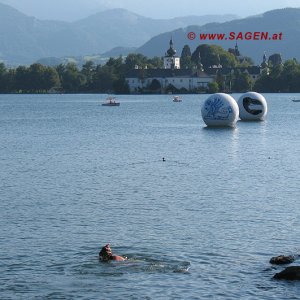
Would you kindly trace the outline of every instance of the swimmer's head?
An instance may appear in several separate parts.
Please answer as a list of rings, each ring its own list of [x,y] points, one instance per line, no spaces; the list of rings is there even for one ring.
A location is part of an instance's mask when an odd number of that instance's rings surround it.
[[[110,246],[110,244],[105,245],[107,246],[102,247],[101,251],[99,253],[99,258],[104,261],[106,261],[110,260],[112,256],[112,252]]]

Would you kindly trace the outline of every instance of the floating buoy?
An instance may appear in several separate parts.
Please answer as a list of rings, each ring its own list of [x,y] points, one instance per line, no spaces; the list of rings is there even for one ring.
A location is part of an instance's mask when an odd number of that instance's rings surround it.
[[[241,95],[238,101],[239,111],[239,116],[241,120],[263,120],[265,117],[267,113],[267,104],[266,100],[263,95],[260,94],[256,92],[248,92]]]
[[[239,113],[239,108],[235,100],[230,95],[223,93],[217,93],[210,96],[204,103],[202,107],[201,112],[203,120],[207,126],[227,126],[234,127],[237,121]]]

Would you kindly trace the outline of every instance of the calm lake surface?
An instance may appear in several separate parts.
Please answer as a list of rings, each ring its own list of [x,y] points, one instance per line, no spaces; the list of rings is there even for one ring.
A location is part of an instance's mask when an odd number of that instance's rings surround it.
[[[0,95],[0,286],[0,299],[300,299],[300,283],[275,281],[272,276],[284,268],[269,265],[269,259],[280,254],[300,254],[300,104],[290,101],[299,94],[265,94],[268,105],[268,114],[265,122],[238,122],[235,129],[207,129],[201,118],[201,107],[208,95],[183,95],[183,103],[172,103],[172,95],[131,96],[119,96],[120,107],[102,107],[106,95]],[[114,253],[130,258],[125,262],[99,263],[98,252],[108,241]],[[292,264],[300,265],[300,258]],[[240,95],[232,94],[236,101]]]

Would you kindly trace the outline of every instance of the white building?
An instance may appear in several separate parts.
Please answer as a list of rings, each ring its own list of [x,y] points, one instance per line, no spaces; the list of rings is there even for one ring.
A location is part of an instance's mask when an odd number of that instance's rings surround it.
[[[176,51],[173,46],[173,42],[172,37],[170,41],[170,46],[165,55],[164,60],[164,68],[167,69],[180,69],[180,57],[176,56]]]
[[[176,56],[176,51],[174,48],[172,38],[170,41],[170,47],[167,51],[164,57],[164,69],[157,69],[139,68],[138,66],[134,69],[129,71],[125,77],[129,87],[130,93],[151,92],[165,93],[180,90],[183,92],[201,92],[206,90],[209,83],[214,81],[214,76],[208,75],[201,70],[191,69],[180,69],[180,57]]]
[[[202,71],[183,69],[134,69],[129,72],[126,77],[126,80],[129,86],[130,93],[138,93],[142,91],[148,91],[155,90],[164,93],[174,89],[181,90],[188,92],[195,91],[205,91],[207,88],[209,83],[214,81],[214,77],[208,75]]]

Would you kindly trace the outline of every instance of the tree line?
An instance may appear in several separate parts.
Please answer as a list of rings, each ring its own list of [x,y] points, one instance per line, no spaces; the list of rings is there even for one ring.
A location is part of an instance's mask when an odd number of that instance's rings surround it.
[[[121,56],[117,58],[111,58],[103,65],[95,65],[92,61],[88,61],[80,68],[74,63],[61,64],[54,67],[35,63],[29,66],[19,66],[15,68],[7,68],[4,63],[0,63],[0,93],[47,93],[52,91],[56,92],[73,93],[129,93],[129,88],[125,79],[128,71],[137,67],[142,68],[163,68],[163,59],[160,57],[149,58],[141,54],[129,54],[124,60]],[[216,81],[210,84],[208,92],[226,92],[231,91],[240,92],[248,90],[255,90],[261,92],[300,92],[300,66],[296,59],[288,60],[282,63],[280,56],[276,54],[270,57],[260,77],[254,82],[250,75],[242,69],[254,65],[250,57],[241,57],[234,48],[226,51],[220,46],[203,44],[197,47],[193,53],[187,45],[183,48],[181,55],[181,68],[190,69],[201,70],[208,73],[213,68],[231,68],[231,73],[230,78],[221,73],[215,73]]]
[[[135,66],[136,63],[141,63],[152,68],[158,68],[162,67],[162,62],[160,58],[155,57],[151,59],[139,54],[133,54],[127,56],[125,60],[121,57],[115,58],[111,58],[103,65],[95,65],[92,61],[88,61],[80,68],[74,63],[60,64],[54,67],[47,66],[37,63],[27,66],[19,66],[16,68],[7,68],[4,63],[0,63],[0,93],[47,93],[50,91],[60,91],[66,93],[107,93],[111,92],[120,93],[128,93],[129,91],[125,78],[126,73]]]
[[[286,60],[283,64],[274,65],[276,66],[271,66],[268,70],[264,70],[260,78],[255,82],[254,89],[259,92],[270,92],[274,93],[281,92],[291,93],[300,92],[300,65],[296,59]]]

